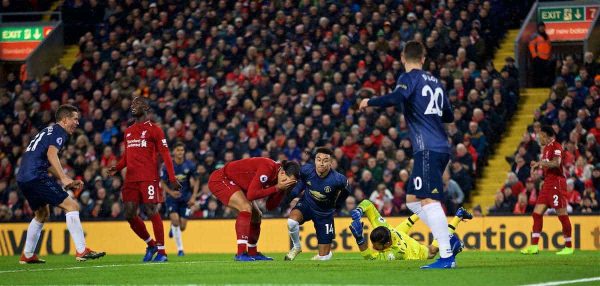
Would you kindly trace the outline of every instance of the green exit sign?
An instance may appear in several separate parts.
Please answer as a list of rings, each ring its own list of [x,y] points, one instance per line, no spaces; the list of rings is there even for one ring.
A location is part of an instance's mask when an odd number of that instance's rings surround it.
[[[12,42],[35,41],[39,41],[43,40],[46,34],[44,26],[32,26],[28,27],[0,27],[0,42]]]
[[[585,21],[586,16],[585,11],[585,7],[581,6],[576,6],[574,7],[563,7],[541,8],[538,9],[538,22],[570,22]]]

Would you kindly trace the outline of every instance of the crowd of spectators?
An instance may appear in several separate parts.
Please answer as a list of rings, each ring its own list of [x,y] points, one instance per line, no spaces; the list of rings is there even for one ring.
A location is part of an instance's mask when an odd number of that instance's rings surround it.
[[[511,213],[518,214],[531,213],[543,182],[541,178],[543,172],[539,169],[533,170],[529,167],[531,161],[539,161],[541,147],[538,141],[538,135],[542,125],[551,125],[556,134],[556,140],[563,146],[563,172],[567,178],[567,196],[568,204],[567,209],[569,213],[579,214],[600,213],[598,199],[600,188],[600,66],[596,61],[594,54],[586,52],[581,62],[576,62],[570,54],[557,62],[554,83],[550,89],[548,99],[535,111],[533,124],[529,127],[513,157],[507,158],[513,163],[512,170],[503,188],[496,193],[495,205],[489,210],[493,213]]]
[[[330,146],[335,152],[334,168],[347,176],[353,192],[340,212],[343,216],[364,198],[372,199],[385,216],[406,214],[405,190],[411,167],[412,152],[406,123],[400,110],[390,108],[356,113],[357,103],[361,98],[385,94],[395,88],[395,80],[403,71],[400,56],[403,45],[410,40],[421,41],[427,49],[428,59],[423,68],[442,80],[454,109],[454,122],[447,127],[453,149],[451,163],[444,177],[448,211],[452,211],[468,200],[491,149],[501,135],[518,99],[518,71],[512,58],[507,58],[505,66],[498,70],[489,59],[507,29],[504,14],[508,9],[502,1],[223,1],[105,1],[64,1],[98,19],[95,31],[88,32],[79,40],[80,54],[71,69],[56,67],[41,78],[20,80],[12,74],[0,93],[0,220],[26,220],[33,214],[14,182],[23,148],[39,130],[52,122],[54,110],[62,103],[72,103],[81,109],[81,125],[61,154],[62,165],[70,176],[82,179],[86,186],[72,194],[81,204],[81,217],[85,219],[118,219],[124,216],[120,200],[121,177],[106,178],[102,171],[117,162],[123,150],[122,132],[132,122],[129,108],[133,96],[147,96],[152,104],[151,118],[163,128],[170,146],[181,140],[187,147],[186,159],[196,163],[201,186],[194,217],[231,217],[233,213],[212,198],[206,184],[209,173],[234,159],[257,156],[308,162],[314,146]],[[285,216],[288,207],[283,204],[272,216]],[[57,207],[51,214],[55,217],[63,215]]]

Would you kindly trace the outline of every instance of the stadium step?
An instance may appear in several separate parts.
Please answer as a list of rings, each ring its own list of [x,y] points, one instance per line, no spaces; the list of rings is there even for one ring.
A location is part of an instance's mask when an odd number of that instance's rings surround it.
[[[77,45],[71,45],[64,48],[63,54],[59,62],[60,64],[70,70],[72,66],[75,62],[77,60],[77,56],[79,53],[79,46]]]
[[[52,3],[52,4],[48,10],[48,14],[46,14],[42,17],[43,21],[49,21],[51,20],[51,16],[53,16],[49,13],[57,10],[57,8],[61,7],[64,2],[64,0],[59,0]]]
[[[521,90],[519,102],[517,109],[513,117],[508,124],[507,129],[500,142],[496,146],[495,151],[488,160],[488,164],[483,170],[482,176],[478,180],[476,184],[476,188],[472,193],[469,207],[473,207],[479,205],[484,213],[488,213],[488,208],[494,204],[495,194],[502,186],[506,179],[508,170],[510,172],[511,165],[506,161],[506,157],[514,154],[526,131],[528,126],[532,124],[535,112],[548,97],[550,90],[543,88],[529,88]],[[514,42],[518,34],[518,29],[513,30],[509,30],[505,39],[501,41],[501,45],[495,55],[493,60],[495,67],[499,70],[504,66],[505,58],[509,56],[514,57]]]
[[[514,58],[514,46],[515,40],[519,33],[519,29],[514,29],[508,31],[505,38],[500,42],[500,48],[496,52],[496,54],[493,60],[494,65],[497,70],[501,70],[505,63],[505,58],[510,56]]]

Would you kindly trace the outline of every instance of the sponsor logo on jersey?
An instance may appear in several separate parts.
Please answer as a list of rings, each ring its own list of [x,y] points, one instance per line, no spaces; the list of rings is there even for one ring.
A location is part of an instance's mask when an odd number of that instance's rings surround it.
[[[138,147],[147,147],[147,142],[146,140],[134,139],[132,140],[127,140],[127,148]]]
[[[319,201],[322,201],[327,199],[326,195],[322,194],[319,192],[314,190],[310,190],[310,193],[313,198]]]

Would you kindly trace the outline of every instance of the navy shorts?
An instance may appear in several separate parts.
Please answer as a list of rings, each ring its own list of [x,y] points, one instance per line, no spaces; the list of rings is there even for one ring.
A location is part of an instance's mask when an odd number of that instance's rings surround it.
[[[171,213],[175,213],[179,214],[180,218],[186,218],[186,219],[191,215],[191,211],[188,206],[187,204],[187,200],[182,200],[180,201],[169,198],[167,198],[166,201],[166,206],[167,212],[170,216]]]
[[[321,215],[314,211],[309,205],[305,203],[304,199],[301,199],[294,208],[299,210],[303,216],[304,222],[312,220],[313,222],[317,237],[318,244],[331,244],[335,236],[334,224],[333,213],[329,215]]]
[[[444,199],[443,190],[443,181],[442,176],[449,161],[450,155],[446,153],[441,153],[428,150],[424,150],[414,154],[414,165],[408,185],[407,194],[413,195],[421,199],[428,198],[440,201]]]
[[[32,210],[36,210],[47,205],[56,206],[60,205],[68,196],[68,193],[64,191],[62,187],[58,184],[56,180],[51,178],[40,178],[25,182],[18,182],[18,186],[29,203]]]

